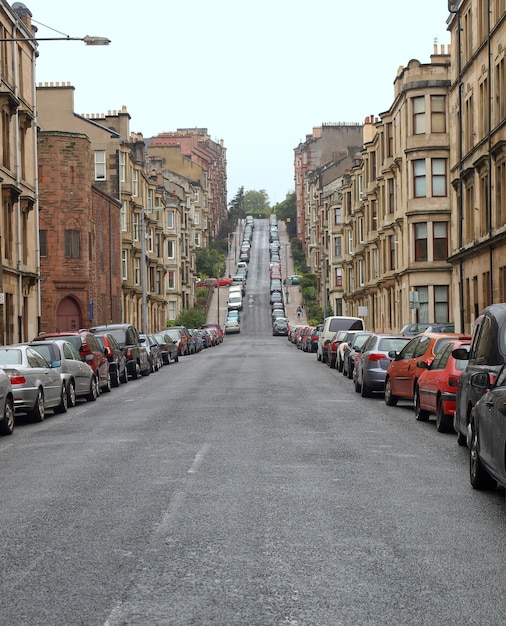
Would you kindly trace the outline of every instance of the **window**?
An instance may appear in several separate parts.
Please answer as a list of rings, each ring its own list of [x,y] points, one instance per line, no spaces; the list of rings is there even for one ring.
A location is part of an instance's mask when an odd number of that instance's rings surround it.
[[[358,220],[358,241],[359,243],[363,243],[364,239],[364,219],[365,218],[361,217]]]
[[[160,236],[158,233],[155,237],[155,248],[154,250],[156,257],[160,257],[161,246],[160,245]]]
[[[169,320],[175,320],[176,318],[176,302],[172,301],[169,301],[168,305],[169,309]]]
[[[105,180],[106,176],[106,154],[105,150],[97,150],[94,152],[95,174],[95,180]]]
[[[138,213],[134,213],[133,216],[133,240],[138,242],[140,238],[139,233],[139,217],[140,217]]]
[[[389,261],[389,270],[395,270],[395,257],[396,245],[395,236],[393,235],[389,235],[388,239]]]
[[[175,257],[175,250],[174,241],[170,240],[168,240],[167,243],[167,255],[169,259],[174,259]]]
[[[174,211],[170,210],[168,211],[167,212],[167,227],[171,229],[174,228]]]
[[[139,174],[138,170],[134,169],[132,171],[132,195],[135,197],[139,196],[138,195],[138,174]]]
[[[342,256],[342,241],[341,237],[334,237],[334,254],[336,258],[341,258]]]
[[[141,283],[140,270],[140,258],[136,257],[134,259],[134,284],[138,285]]]
[[[175,289],[175,272],[171,270],[168,273],[168,289]]]
[[[199,201],[199,191],[200,190],[196,189],[194,191],[194,200],[197,204]]]
[[[127,202],[123,200],[122,205],[120,211],[120,215],[121,231],[126,231],[127,229]]]
[[[47,231],[45,230],[40,230],[39,233],[40,255],[42,257],[47,257]]]
[[[122,280],[127,280],[128,278],[128,273],[127,268],[128,266],[127,261],[128,255],[126,250],[122,250],[121,263]]]
[[[335,271],[335,283],[337,287],[342,287],[342,268],[336,268]]]
[[[426,197],[426,164],[425,159],[418,159],[413,161],[414,192],[414,197]]]
[[[443,95],[433,95],[431,98],[431,133],[446,133],[446,97]]]
[[[435,308],[434,315],[434,323],[446,323],[449,319],[449,303],[448,299],[449,293],[449,287],[445,285],[434,286],[434,304]]]
[[[154,249],[154,236],[153,227],[152,229],[151,227],[147,229],[146,238],[146,248],[148,252],[152,253]]]
[[[161,294],[161,273],[162,272],[158,271],[156,273],[156,286],[155,284],[156,292],[157,294]]]
[[[201,242],[200,232],[195,232],[195,246],[200,248]]]
[[[154,194],[154,190],[152,189],[148,189],[147,202],[147,210],[152,210],[154,206],[154,202],[153,200]]]
[[[359,285],[364,287],[365,283],[365,274],[364,261],[363,259],[359,259],[358,263],[359,281]]]
[[[334,211],[334,215],[335,225],[340,225],[341,223],[341,208],[335,208]]]
[[[427,223],[418,223],[414,224],[415,242],[415,261],[428,261],[427,238]]]
[[[353,231],[350,229],[348,232],[348,253],[351,254],[353,253]]]
[[[393,214],[395,210],[395,188],[394,179],[388,179],[387,187],[388,191],[388,212],[389,214]]]
[[[119,166],[120,182],[126,182],[126,153],[120,151],[119,154]]]
[[[424,286],[422,287],[417,287],[416,290],[418,294],[418,301],[419,305],[418,312],[418,322],[427,322],[431,321],[429,318],[429,309],[428,298],[429,292],[428,287]]]
[[[357,179],[357,184],[358,200],[362,200],[363,196],[363,178],[362,174],[358,174]]]
[[[447,195],[446,182],[446,159],[435,158],[431,160],[432,168],[432,197],[443,197]]]
[[[371,209],[371,230],[376,231],[377,229],[377,200],[373,199],[370,205]]]
[[[200,211],[196,210],[194,212],[194,221],[195,225],[199,225],[200,223]]]
[[[65,230],[64,236],[65,242],[65,258],[80,258],[80,235],[79,231],[73,230]]]
[[[377,279],[379,276],[379,264],[378,249],[373,247],[372,252],[372,268],[373,278]]]
[[[423,96],[413,98],[413,134],[423,134],[426,132],[425,113],[425,100],[424,96]]]
[[[446,260],[448,256],[448,226],[447,222],[435,222],[433,225],[433,245],[434,251],[433,256],[434,260]]]
[[[155,268],[153,267],[149,267],[149,291],[154,292],[155,290]]]

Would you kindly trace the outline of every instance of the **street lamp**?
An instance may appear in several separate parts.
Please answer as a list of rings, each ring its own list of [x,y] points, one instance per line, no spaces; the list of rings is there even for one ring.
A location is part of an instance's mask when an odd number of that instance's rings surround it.
[[[109,45],[110,40],[104,37],[91,36],[87,35],[83,37],[71,37],[67,35],[60,37],[42,37],[32,36],[33,30],[24,23],[25,16],[32,17],[28,8],[22,2],[17,2],[12,5],[13,12],[16,16],[12,23],[12,36],[0,38],[0,42],[11,43],[30,43],[32,61],[32,101],[34,125],[35,130],[33,134],[34,154],[34,170],[35,174],[34,189],[35,225],[36,249],[35,253],[37,301],[37,335],[40,331],[41,319],[41,288],[40,265],[39,214],[39,199],[37,179],[36,173],[38,169],[37,154],[37,115],[35,73],[38,41],[81,41],[90,46],[103,45]],[[20,272],[18,279],[18,340],[23,341],[23,309],[27,307],[23,302],[22,296],[23,288],[23,276]],[[13,46],[13,73],[12,88],[15,96],[18,97],[20,81],[17,46]],[[0,342],[4,342],[3,268],[0,258]],[[19,173],[20,169],[19,139],[16,132],[15,156],[16,160],[16,175],[15,183],[18,188],[21,184]],[[21,223],[21,209],[19,198],[17,202],[18,223]],[[14,128],[19,129],[19,121],[17,120]],[[15,116],[19,116],[19,109],[15,110]],[[23,36],[24,32],[29,36]]]

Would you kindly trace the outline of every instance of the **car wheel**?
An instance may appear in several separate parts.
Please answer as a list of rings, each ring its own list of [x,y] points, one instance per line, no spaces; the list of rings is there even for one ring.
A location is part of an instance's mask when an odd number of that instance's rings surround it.
[[[177,353],[174,359],[174,362],[179,362],[179,356]]]
[[[138,363],[135,363],[135,365],[131,376],[133,380],[135,380],[139,378],[140,374],[140,367]]]
[[[478,453],[478,437],[476,427],[472,421],[471,426],[472,432],[471,436],[470,453],[470,481],[473,488],[480,490],[494,489],[497,485],[496,481],[488,474],[482,463]]]
[[[124,370],[120,377],[120,380],[122,384],[124,384],[128,382],[128,373],[126,365],[125,366]]]
[[[421,408],[420,403],[420,397],[419,390],[420,389],[416,388],[414,398],[414,406],[415,416],[416,420],[421,421],[428,421],[429,417],[429,412]]]
[[[41,422],[44,420],[45,414],[44,397],[42,389],[38,389],[36,402],[33,409],[28,414],[31,419],[36,422]]]
[[[66,384],[63,384],[61,390],[61,399],[60,403],[54,410],[55,413],[63,413],[67,412],[68,406],[68,400],[67,391],[65,385]]]
[[[76,406],[76,401],[75,384],[73,380],[70,380],[67,385],[66,389],[67,397],[67,408],[71,408]]]
[[[357,379],[354,384],[354,388],[356,393],[361,393],[361,384],[360,384]]]
[[[437,406],[436,421],[436,428],[438,432],[442,433],[453,432],[453,423],[450,415],[444,414],[443,403],[440,399]]]
[[[107,392],[105,393],[111,392],[112,386],[111,381],[111,377],[109,371],[107,374],[106,384],[100,388],[101,390],[101,392]]]
[[[467,446],[467,440],[466,436],[459,432],[457,434],[457,441],[458,445],[463,447],[466,446]]]
[[[113,375],[111,379],[111,383],[113,387],[119,387],[121,382],[120,380],[119,371],[119,363],[116,363],[116,366]]]
[[[372,389],[365,384],[365,382],[363,382],[361,386],[361,396],[365,398],[371,397],[372,395]]]
[[[13,402],[11,398],[7,398],[5,404],[4,410],[3,417],[0,421],[0,434],[5,435],[12,435],[14,428],[14,409]]]
[[[151,366],[149,366],[143,370],[141,370],[141,375],[145,377],[149,376],[151,372],[152,369]]]
[[[340,358],[338,362],[337,368],[339,372],[343,372],[344,364],[342,360]]]
[[[86,396],[86,400],[90,402],[96,401],[99,395],[99,389],[97,379],[93,375],[90,382],[90,389],[88,395]]]
[[[396,406],[398,401],[398,398],[392,394],[391,383],[390,379],[388,377],[385,382],[385,390],[384,395],[385,403],[389,406]]]
[[[322,359],[321,355],[318,351],[317,353],[317,361],[321,361]]]

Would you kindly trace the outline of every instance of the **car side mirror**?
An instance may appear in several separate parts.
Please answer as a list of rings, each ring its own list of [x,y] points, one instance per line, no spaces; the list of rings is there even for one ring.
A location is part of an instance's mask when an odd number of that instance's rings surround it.
[[[87,354],[85,357],[85,361],[87,362],[95,360],[94,359],[94,355],[92,354]]]
[[[459,360],[469,360],[469,353],[468,349],[464,348],[457,348],[451,351],[451,353],[454,359]]]
[[[399,354],[397,351],[393,350],[392,350],[388,352],[388,356],[389,358],[394,360],[398,360],[399,356]]]
[[[418,361],[416,364],[418,368],[425,369],[429,369],[429,364],[423,361]]]
[[[479,372],[472,375],[470,381],[471,386],[484,391],[490,389],[492,384],[491,379],[489,374],[485,372]],[[458,349],[454,350],[457,351]]]
[[[61,360],[55,360],[51,362],[51,367],[53,368],[57,368],[61,366]]]

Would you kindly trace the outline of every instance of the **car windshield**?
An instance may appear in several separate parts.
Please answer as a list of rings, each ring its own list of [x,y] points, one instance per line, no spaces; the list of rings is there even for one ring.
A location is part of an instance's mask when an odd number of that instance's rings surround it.
[[[0,350],[0,365],[18,365],[22,363],[22,352],[18,349],[14,349],[6,348]]]
[[[121,329],[110,329],[109,331],[111,335],[115,338],[119,345],[125,345],[126,341],[125,332]]]

